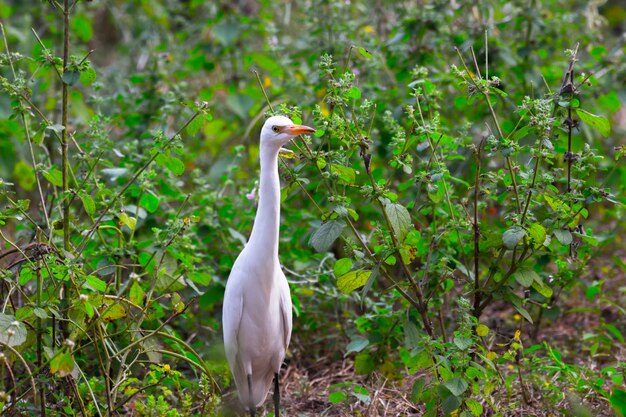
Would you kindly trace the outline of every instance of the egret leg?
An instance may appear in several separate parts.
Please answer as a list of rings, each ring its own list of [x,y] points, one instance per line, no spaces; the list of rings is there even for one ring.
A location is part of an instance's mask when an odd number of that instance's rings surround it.
[[[280,408],[279,410],[280,403],[280,399],[279,378],[279,374],[275,372],[274,383],[274,395],[273,397],[274,401],[275,413],[275,417],[279,417],[280,415]]]
[[[252,399],[252,386],[251,375],[247,375],[247,380],[248,384],[249,394],[250,399]],[[254,404],[250,405],[250,417],[255,417],[256,415],[256,410]]]

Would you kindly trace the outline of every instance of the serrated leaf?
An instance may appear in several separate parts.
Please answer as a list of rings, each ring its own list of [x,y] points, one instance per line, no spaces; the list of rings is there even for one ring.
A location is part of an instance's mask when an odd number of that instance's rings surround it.
[[[89,86],[93,84],[97,77],[97,74],[94,68],[90,67],[88,67],[88,68],[81,72],[80,75],[80,79],[81,83],[87,86]]]
[[[350,272],[339,277],[337,281],[337,285],[339,290],[344,293],[349,293],[365,285],[372,272],[373,271],[367,270],[358,270]]]
[[[179,176],[183,174],[185,170],[185,166],[183,162],[179,159],[173,156],[171,156],[166,159],[165,164],[166,168],[170,170],[171,172],[177,176]]]
[[[329,249],[334,242],[341,234],[345,226],[344,222],[336,220],[330,220],[322,225],[310,238],[309,243],[316,251],[323,252]]]
[[[194,272],[190,272],[187,276],[191,281],[197,284],[202,285],[209,285],[211,282],[211,275],[207,273]]]
[[[408,349],[412,349],[418,346],[420,339],[420,335],[416,325],[412,321],[408,320],[404,323],[405,343]]]
[[[80,197],[84,207],[86,213],[91,217],[95,214],[96,207],[95,204],[94,200],[88,195],[81,195]]]
[[[341,182],[348,185],[354,185],[356,178],[356,174],[355,170],[349,167],[337,164],[329,164],[331,174],[336,175]]]
[[[359,352],[369,345],[369,340],[364,338],[357,338],[353,340],[346,346],[346,351],[345,356],[346,356],[351,353],[355,352]]]
[[[590,113],[582,109],[576,109],[577,114],[583,122],[595,128],[599,133],[605,137],[608,137],[611,133],[611,128],[610,123],[608,118]]]
[[[16,320],[15,316],[0,313],[0,342],[12,347],[22,345],[26,340],[27,334],[27,330],[24,324],[20,321]]]
[[[467,407],[474,416],[479,417],[483,415],[483,407],[481,403],[473,399],[467,399],[466,398],[465,403]]]
[[[534,241],[536,248],[542,245],[546,238],[546,230],[541,224],[537,223],[532,223],[528,230],[528,234],[530,238]]]
[[[461,350],[467,350],[472,344],[472,339],[468,337],[457,335],[455,335],[453,341],[456,346]]]
[[[93,289],[100,292],[105,292],[107,287],[107,286],[106,282],[94,276],[90,275],[87,275],[85,279],[87,284]]]
[[[63,183],[62,172],[58,169],[55,167],[53,167],[46,171],[41,171],[45,179],[53,185],[58,187],[62,187]]]
[[[140,201],[140,205],[145,208],[148,212],[153,213],[158,209],[159,203],[159,198],[150,191],[145,191],[141,196]]]
[[[393,229],[394,233],[400,242],[402,242],[408,233],[411,227],[411,220],[410,215],[407,209],[403,205],[395,203],[390,203],[385,205],[385,211]]]
[[[526,289],[532,285],[536,278],[540,278],[537,273],[533,270],[529,269],[518,269],[513,275],[514,279],[522,286]]]
[[[353,264],[351,259],[347,258],[342,258],[338,260],[337,260],[333,268],[334,275],[337,277],[344,275],[349,272],[352,268]]]
[[[185,130],[191,136],[196,136],[200,129],[204,126],[205,120],[201,115],[198,115],[188,124]]]
[[[71,86],[73,85],[79,80],[80,76],[80,72],[76,70],[70,70],[65,72],[64,72],[61,77],[62,81],[66,84]]]
[[[513,226],[513,227],[505,231],[502,237],[502,241],[505,247],[509,249],[513,249],[527,234],[526,230],[518,226]]]
[[[460,396],[466,391],[469,386],[467,382],[463,378],[459,377],[455,377],[443,383],[443,384],[452,394],[456,396]]]
[[[475,330],[477,335],[481,337],[483,337],[487,336],[489,331],[489,327],[483,324],[478,324]]]
[[[45,319],[48,318],[48,315],[45,309],[39,307],[35,307],[33,310],[34,315],[37,317],[41,319]]]
[[[121,304],[110,304],[104,309],[104,313],[102,315],[102,319],[105,321],[110,321],[125,317],[127,312]]]

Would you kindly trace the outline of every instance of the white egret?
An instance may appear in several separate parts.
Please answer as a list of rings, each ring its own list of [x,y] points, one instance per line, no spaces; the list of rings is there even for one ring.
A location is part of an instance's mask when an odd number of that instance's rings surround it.
[[[278,376],[290,339],[292,327],[292,305],[288,283],[281,269],[278,256],[280,213],[280,187],[278,169],[278,156],[280,148],[297,135],[314,132],[313,128],[294,124],[289,118],[282,116],[273,116],[266,121],[262,128],[260,138],[260,175],[258,208],[249,240],[233,265],[225,290],[222,316],[225,351],[238,391],[240,400],[251,416],[255,416],[256,408],[263,403],[274,378],[274,395],[275,417],[279,416],[280,393]]]

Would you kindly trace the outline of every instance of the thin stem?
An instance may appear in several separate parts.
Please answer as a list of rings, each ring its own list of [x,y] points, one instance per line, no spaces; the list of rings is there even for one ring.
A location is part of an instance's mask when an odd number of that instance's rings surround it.
[[[64,249],[70,251],[70,208],[68,195],[69,185],[69,157],[68,153],[69,149],[67,137],[68,124],[69,88],[68,84],[62,81],[62,124],[64,128],[61,133],[62,169],[62,187],[63,195],[62,199],[63,221],[63,235]],[[70,9],[69,0],[64,0],[64,10],[63,8],[64,22],[63,53],[63,72],[67,71],[68,67],[69,51],[69,28],[70,22],[69,17]],[[68,296],[66,287],[65,297]]]

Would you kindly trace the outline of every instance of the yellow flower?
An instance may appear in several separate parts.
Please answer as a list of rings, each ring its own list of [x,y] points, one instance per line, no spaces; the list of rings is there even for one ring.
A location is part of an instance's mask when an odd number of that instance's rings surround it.
[[[163,366],[163,370],[167,372],[171,370],[169,369],[171,369],[169,364],[164,364]]]
[[[267,76],[265,76],[263,80],[263,86],[266,88],[270,87],[272,84],[272,83],[271,79]]]
[[[523,317],[519,314],[514,314],[513,318],[514,318],[515,321],[520,321],[522,318]]]
[[[374,33],[375,31],[374,27],[370,26],[372,25],[368,25],[364,27],[363,30],[366,33]]]

